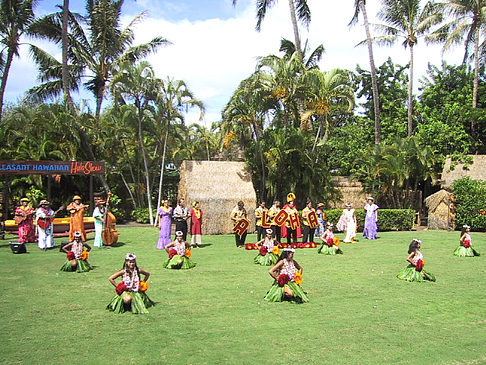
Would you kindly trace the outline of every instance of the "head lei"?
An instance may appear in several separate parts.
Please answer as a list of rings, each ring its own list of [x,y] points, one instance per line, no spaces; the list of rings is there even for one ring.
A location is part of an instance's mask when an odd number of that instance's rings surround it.
[[[326,226],[329,227],[333,227],[333,223],[329,222],[327,222]]]
[[[50,205],[50,202],[46,200],[41,200],[39,204],[42,206],[43,205]]]
[[[295,249],[291,248],[284,248],[283,251],[295,253],[297,251]]]
[[[181,231],[176,231],[175,233],[176,237],[182,237],[183,236],[183,232]]]
[[[347,207],[352,207],[352,203],[349,203],[349,202],[344,205]]]
[[[464,230],[465,229],[467,229],[470,228],[468,229],[472,228],[468,225],[463,225]]]
[[[372,197],[367,197],[367,201],[368,200],[374,201],[374,198]]]
[[[136,260],[136,255],[132,253],[127,253],[125,256],[125,260],[131,260],[129,261]]]
[[[82,237],[81,232],[77,231],[75,231],[73,235],[75,239],[76,238],[80,238]]]
[[[273,230],[271,229],[266,229],[266,233],[269,234],[273,234]]]
[[[296,195],[294,193],[291,193],[287,194],[287,202],[290,202],[295,200],[296,199]]]
[[[421,240],[415,238],[414,237],[413,242],[415,242],[419,244],[423,243],[422,242]]]

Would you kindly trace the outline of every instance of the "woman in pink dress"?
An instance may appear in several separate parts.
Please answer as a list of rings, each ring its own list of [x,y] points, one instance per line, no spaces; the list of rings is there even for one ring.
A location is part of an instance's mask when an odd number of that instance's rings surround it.
[[[159,229],[159,238],[158,240],[157,249],[162,250],[166,248],[164,247],[172,241],[170,236],[171,230],[171,225],[172,209],[169,205],[168,200],[163,200],[161,206],[158,211],[159,223],[158,225]]]
[[[193,207],[190,211],[191,221],[191,245],[194,247],[198,247],[201,245],[202,227],[202,217],[203,213],[200,208],[200,204],[197,200],[193,203]]]
[[[21,205],[16,208],[14,213],[15,215],[15,221],[18,222],[18,243],[25,243],[36,242],[35,228],[33,222],[33,216],[35,213],[34,208],[28,205],[30,199],[26,198],[20,199]]]

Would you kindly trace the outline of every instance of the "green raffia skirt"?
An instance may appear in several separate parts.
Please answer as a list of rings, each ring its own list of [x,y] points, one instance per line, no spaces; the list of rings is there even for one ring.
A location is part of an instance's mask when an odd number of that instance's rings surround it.
[[[272,266],[276,264],[278,260],[278,257],[274,254],[271,252],[270,252],[263,256],[260,254],[257,255],[254,259],[254,263],[257,264],[264,266]]]
[[[193,262],[188,258],[184,256],[182,258],[182,263],[178,263],[181,258],[181,257],[177,255],[173,255],[172,259],[168,258],[164,261],[163,266],[164,268],[169,269],[190,269],[196,266],[196,263]]]
[[[75,269],[72,268],[71,264],[71,260],[66,260],[66,261],[60,269],[60,271],[64,271],[71,272],[75,271],[79,273],[83,272],[87,272],[91,270],[92,268],[88,262],[87,260],[77,260],[77,265]]]
[[[292,281],[289,281],[286,285],[282,287],[278,285],[277,281],[274,282],[270,289],[264,298],[264,300],[271,302],[277,302],[288,301],[296,303],[306,303],[310,301],[307,296],[300,286],[296,284]],[[285,286],[291,289],[294,295],[293,297],[287,297],[284,290]]]
[[[478,252],[473,248],[471,246],[467,248],[461,245],[455,249],[453,253],[455,256],[468,257],[480,256],[480,253]]]
[[[114,312],[118,314],[130,311],[134,314],[143,314],[148,313],[147,307],[148,308],[155,305],[155,302],[152,301],[145,292],[130,292],[126,291],[119,295],[115,295],[111,301],[107,306],[106,309]],[[125,305],[123,302],[123,296],[125,293],[129,294],[132,298],[130,305]]]
[[[419,272],[420,271],[416,271],[414,266],[410,264],[410,265],[400,271],[397,276],[398,279],[407,281],[412,282],[418,282],[431,281],[435,282],[436,280],[435,276],[432,274],[423,269]]]
[[[322,244],[318,249],[317,253],[319,254],[330,255],[343,254],[342,250],[337,246],[334,246],[334,245],[330,247],[326,244]]]

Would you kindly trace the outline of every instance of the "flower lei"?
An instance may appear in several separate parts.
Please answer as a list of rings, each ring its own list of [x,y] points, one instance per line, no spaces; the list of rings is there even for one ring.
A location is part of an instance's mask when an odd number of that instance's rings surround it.
[[[288,275],[290,280],[293,280],[296,270],[293,260],[290,261],[286,259],[283,260],[284,265],[283,269],[282,269],[280,274],[284,274]]]
[[[200,219],[201,213],[200,215],[200,210],[195,208],[193,208],[194,213],[196,218],[199,219]]]
[[[71,252],[73,252],[76,260],[77,260],[81,259],[83,250],[83,243],[81,242],[74,241],[71,248]]]
[[[469,248],[471,246],[470,241],[471,240],[465,240],[463,241],[463,245],[465,248]]]
[[[181,243],[181,244],[176,243],[174,246],[174,248],[177,252],[177,256],[178,255],[181,257],[185,255],[185,251],[186,247],[185,243]]]
[[[272,239],[267,239],[267,237],[265,237],[265,239],[263,243],[263,246],[266,247],[268,252],[272,252],[274,247],[274,240]]]
[[[125,290],[133,292],[138,292],[139,290],[139,285],[140,281],[138,273],[136,269],[134,269],[130,274],[125,268],[122,280],[123,284],[125,285],[127,289]]]

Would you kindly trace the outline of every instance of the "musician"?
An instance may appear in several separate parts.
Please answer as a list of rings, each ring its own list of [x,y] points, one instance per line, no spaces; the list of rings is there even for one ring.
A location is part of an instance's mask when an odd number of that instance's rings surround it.
[[[106,212],[105,203],[107,203],[103,200],[101,199],[96,201],[96,207],[93,212],[93,216],[95,224],[95,231],[94,246],[100,248],[103,246],[102,237],[103,226],[105,221],[105,216]]]
[[[18,243],[26,243],[35,242],[36,239],[33,215],[36,213],[33,207],[28,205],[30,201],[28,198],[22,198],[20,201],[21,205],[16,208],[14,213],[15,215],[15,221],[18,227]]]
[[[184,198],[180,198],[176,207],[173,212],[173,217],[175,221],[176,229],[176,231],[180,231],[184,234],[182,236],[184,241],[186,241],[187,234],[188,228],[187,223],[187,219],[190,217],[189,212],[186,206],[185,205],[185,200]]]
[[[257,234],[257,241],[259,241],[263,238],[265,238],[265,228],[262,226],[264,225],[263,218],[263,212],[267,213],[269,211],[266,207],[266,203],[263,201],[261,201],[259,207],[255,209],[255,213]]]
[[[78,195],[73,197],[73,202],[67,206],[67,210],[70,214],[70,223],[69,240],[72,241],[74,240],[74,232],[79,231],[81,234],[82,242],[86,241],[86,234],[84,228],[84,214],[89,205],[85,205],[81,202],[82,198]]]
[[[38,240],[38,247],[41,249],[45,249],[54,247],[53,226],[51,219],[54,218],[54,211],[50,207],[50,202],[46,200],[40,200],[40,207],[36,210],[35,214],[37,226]],[[42,222],[48,224],[46,228],[42,228],[39,223]]]

